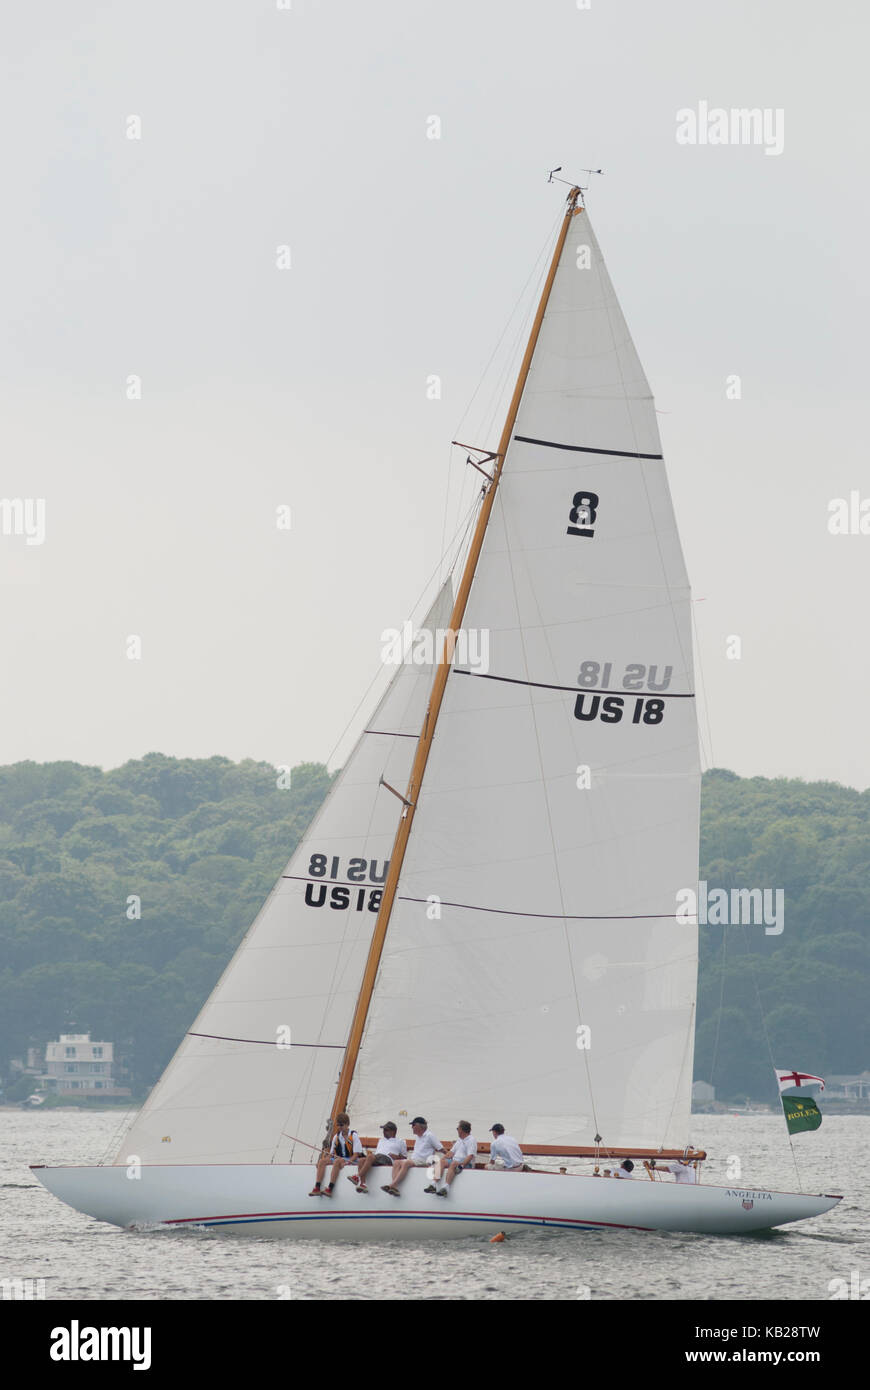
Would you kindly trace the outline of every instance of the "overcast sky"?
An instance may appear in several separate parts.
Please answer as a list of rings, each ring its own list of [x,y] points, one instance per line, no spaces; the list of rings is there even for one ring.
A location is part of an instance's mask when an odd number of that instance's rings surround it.
[[[866,428],[868,9],[861,1],[594,0],[584,9],[574,0],[291,0],[153,0],[147,5],[47,1],[8,13],[0,88],[3,122],[3,498],[45,499],[45,540],[0,534],[3,676],[0,761],[71,759],[110,767],[154,749],[179,756],[257,757],[279,764],[328,758],[379,665],[382,629],[400,625],[422,593],[474,487],[452,438],[495,447],[500,364],[509,362],[566,189],[545,182],[548,167],[599,167],[588,209],[655,396],[676,512],[696,601],[705,759],[741,772],[870,784],[868,586],[870,535],[830,535],[830,500],[870,495]],[[780,111],[781,153],[760,144],[679,144],[677,112],[703,104]],[[519,299],[494,373],[485,367]],[[291,530],[276,527],[279,506],[292,508]],[[129,636],[141,637],[141,660],[128,659]],[[726,641],[737,635],[743,656],[729,660]],[[430,377],[441,377],[441,399],[427,398]]]

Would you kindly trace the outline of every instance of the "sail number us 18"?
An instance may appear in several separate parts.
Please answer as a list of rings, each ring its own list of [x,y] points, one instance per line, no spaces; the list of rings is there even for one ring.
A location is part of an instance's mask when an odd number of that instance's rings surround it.
[[[368,861],[360,857],[351,858],[345,867],[338,855],[330,860],[323,853],[313,853],[310,858],[308,873],[311,879],[328,880],[345,877],[349,883],[310,882],[306,884],[304,898],[306,904],[313,907],[323,907],[327,902],[331,909],[377,912],[380,906],[383,889],[370,887],[371,883],[384,883],[389,867],[389,860],[382,861],[380,867],[377,860]]]
[[[578,677],[578,685],[595,688],[596,694],[590,689],[578,692],[574,710],[575,718],[586,721],[598,719],[605,723],[616,724],[629,717],[632,724],[659,725],[663,720],[665,704],[663,699],[638,696],[632,701],[627,702],[623,695],[601,695],[610,686],[613,667],[613,662],[582,661]],[[619,682],[622,691],[665,691],[670,684],[673,672],[672,665],[666,666],[660,675],[657,665],[647,666],[641,663],[628,663]]]
[[[598,719],[606,723],[619,723],[628,712],[625,706],[626,702],[621,696],[607,696],[603,698],[600,694],[591,695],[582,692],[577,694],[574,710],[575,718],[587,721]],[[631,718],[632,724],[656,725],[662,723],[665,703],[662,699],[637,697],[634,701],[634,706]]]

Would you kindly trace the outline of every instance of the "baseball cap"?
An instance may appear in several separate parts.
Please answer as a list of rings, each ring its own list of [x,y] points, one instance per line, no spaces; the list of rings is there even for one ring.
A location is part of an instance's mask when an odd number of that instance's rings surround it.
[[[490,1133],[496,1133],[500,1134],[504,1133],[504,1126],[500,1124],[494,1124],[490,1129]]]
[[[392,1121],[388,1121],[383,1123],[379,1126],[382,1130],[389,1129],[397,1130],[396,1124]]]
[[[421,1124],[425,1127],[427,1123],[426,1119],[420,1116],[416,1116],[411,1122],[411,1125],[417,1124]]]

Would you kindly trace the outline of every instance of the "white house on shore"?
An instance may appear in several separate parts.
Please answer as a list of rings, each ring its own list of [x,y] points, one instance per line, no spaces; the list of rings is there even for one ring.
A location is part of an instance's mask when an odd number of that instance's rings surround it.
[[[45,1071],[39,1078],[42,1088],[49,1093],[69,1093],[88,1095],[126,1097],[132,1095],[129,1089],[118,1086],[113,1075],[114,1065],[114,1044],[106,1041],[92,1041],[89,1034],[62,1034],[57,1041],[48,1042],[46,1046]]]

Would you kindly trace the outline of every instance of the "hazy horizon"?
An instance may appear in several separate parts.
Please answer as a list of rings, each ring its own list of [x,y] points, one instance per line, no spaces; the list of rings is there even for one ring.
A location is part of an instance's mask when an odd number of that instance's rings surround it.
[[[865,8],[741,0],[716,10],[677,0],[651,7],[636,0],[509,0],[427,7],[305,0],[253,9],[230,0],[174,7],[161,0],[137,15],[87,0],[72,10],[55,1],[10,15],[4,57],[6,227],[3,499],[45,499],[43,541],[0,532],[5,678],[0,762],[71,760],[109,769],[154,750],[177,756],[340,763],[365,714],[353,715],[379,665],[382,630],[403,624],[425,587],[477,484],[451,439],[494,446],[506,381],[566,189],[545,179],[556,164],[571,178],[594,166],[588,209],[656,400],[670,485],[696,606],[699,713],[705,762],[745,774],[870,786],[870,753],[859,695],[870,676],[870,648],[862,639],[870,537],[857,524],[870,482],[861,426],[866,385],[861,307],[867,295]],[[755,143],[715,142],[702,132],[714,110],[767,112]],[[852,534],[831,533],[830,506],[856,495]],[[521,304],[490,374],[485,367],[517,302]],[[289,531],[275,524],[280,507],[293,512]]]

